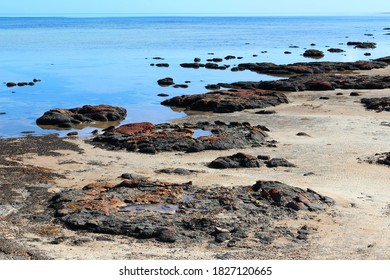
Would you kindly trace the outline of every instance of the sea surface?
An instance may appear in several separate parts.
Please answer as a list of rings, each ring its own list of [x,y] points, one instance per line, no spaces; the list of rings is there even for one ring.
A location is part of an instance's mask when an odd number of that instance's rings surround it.
[[[178,95],[208,92],[204,87],[208,84],[223,82],[271,80],[276,78],[247,71],[234,73],[229,70],[185,69],[180,67],[179,63],[192,62],[196,56],[204,62],[209,58],[231,55],[244,57],[240,60],[236,59],[222,62],[232,66],[246,62],[270,62],[282,64],[297,62],[308,62],[313,60],[302,56],[305,49],[313,48],[325,51],[325,57],[318,61],[351,61],[373,59],[390,54],[390,30],[383,30],[390,27],[389,14],[380,16],[340,17],[150,17],[0,17],[0,137],[17,137],[29,132],[35,135],[54,133],[65,135],[68,131],[39,128],[35,123],[36,119],[51,108],[72,108],[87,105],[107,104],[125,107],[128,111],[126,122],[148,121],[158,123],[185,116],[185,112],[176,112],[159,104],[165,98],[157,97],[158,93],[165,93],[172,97]],[[165,88],[159,87],[156,80],[171,76],[179,85],[189,81],[187,89]],[[368,50],[356,49],[345,44],[349,41],[377,42],[377,48]],[[34,78],[42,81],[33,86],[7,88],[5,82],[31,82]],[[332,54],[326,51],[330,47],[345,49],[345,53]],[[150,66],[154,63],[169,63],[169,69]],[[78,132],[86,137],[94,128],[86,128]],[[369,51],[372,56],[364,56]],[[156,56],[165,60],[155,60]],[[285,50],[293,53],[284,54]]]

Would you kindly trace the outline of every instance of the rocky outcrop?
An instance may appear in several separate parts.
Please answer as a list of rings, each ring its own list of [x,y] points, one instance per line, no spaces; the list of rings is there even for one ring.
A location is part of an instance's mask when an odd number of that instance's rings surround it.
[[[245,63],[239,64],[233,69],[239,71],[248,70],[263,74],[280,75],[287,75],[291,76],[297,74],[321,74],[335,72],[350,71],[365,70],[369,70],[386,67],[390,62],[390,57],[383,57],[385,58],[380,58],[373,61],[340,62],[317,62],[303,63],[285,64],[263,63]]]
[[[44,113],[45,114],[36,120],[37,125],[47,125],[56,126],[60,128],[70,128],[79,125],[87,123],[97,122],[120,121],[125,119],[127,113],[125,108],[107,105],[100,105],[96,106],[86,105],[80,108],[64,109],[53,109]]]
[[[243,87],[238,90],[216,91],[203,94],[199,94],[178,96],[164,101],[161,104],[163,105],[182,108],[199,111],[211,111],[217,113],[229,113],[246,109],[265,108],[263,107],[274,106],[284,103],[288,103],[287,97],[284,94],[275,92],[270,92],[253,88],[249,89]]]
[[[346,52],[342,49],[338,48],[331,48],[327,50],[328,52],[333,53],[339,53]]]
[[[103,135],[98,136],[93,139],[94,144],[103,143],[106,148],[115,149],[125,149],[128,151],[153,154],[163,151],[174,151],[197,152],[205,150],[225,150],[235,148],[241,148],[251,146],[258,146],[267,145],[266,139],[267,135],[267,128],[263,126],[252,126],[248,123],[241,123],[235,122],[228,124],[218,121],[213,124],[207,122],[203,122],[194,124],[164,124],[138,123],[127,124],[110,131],[106,131]]]
[[[371,76],[367,75],[337,75],[324,74],[320,75],[301,75],[293,76],[287,79],[283,79],[271,81],[253,82],[238,82],[230,84],[220,83],[219,86],[227,88],[238,89],[246,89],[250,88],[255,89],[259,89],[273,91],[303,91],[308,90],[319,91],[339,89],[379,89],[390,88],[390,77],[386,76],[376,75]]]
[[[90,184],[81,189],[67,190],[55,196],[51,201],[51,205],[55,212],[56,219],[67,227],[74,230],[85,230],[93,232],[129,236],[139,239],[154,239],[161,242],[209,242],[214,240],[218,243],[232,241],[232,245],[242,239],[251,238],[263,239],[266,233],[268,245],[275,239],[281,237],[281,233],[273,225],[273,221],[289,218],[300,219],[295,211],[324,211],[335,202],[331,199],[321,195],[311,190],[305,190],[272,181],[258,181],[254,186],[216,187],[198,188],[190,183],[174,184],[165,182],[142,180],[126,180],[117,185],[101,184]],[[284,230],[289,233],[282,236],[293,242],[300,234],[291,234],[294,230]]]
[[[384,97],[380,98],[365,98],[361,99],[361,103],[363,103],[367,109],[372,110],[376,110],[377,112],[386,111],[390,111],[390,97]]]

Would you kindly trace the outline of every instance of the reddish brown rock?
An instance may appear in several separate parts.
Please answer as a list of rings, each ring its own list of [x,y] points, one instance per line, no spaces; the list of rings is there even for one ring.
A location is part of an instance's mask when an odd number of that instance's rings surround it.
[[[256,146],[267,145],[266,139],[267,135],[267,128],[263,126],[252,126],[248,123],[238,123],[238,122],[227,124],[220,122],[212,124],[205,122],[194,124],[160,124],[154,125],[150,123],[136,123],[124,125],[112,130],[107,131],[102,135],[98,136],[93,139],[93,143],[105,143],[107,147],[122,149],[144,153],[154,154],[161,151],[176,151],[197,152],[205,150],[225,150],[235,148],[241,148],[249,146]]]
[[[127,180],[117,185],[97,184],[91,184],[81,189],[67,190],[56,195],[51,201],[51,205],[54,210],[57,221],[74,230],[84,230],[100,233],[125,235],[141,239],[155,239],[161,242],[209,242],[213,240],[221,242],[235,238],[243,239],[255,237],[265,229],[269,229],[267,237],[270,244],[276,238],[280,237],[284,233],[273,228],[273,221],[279,221],[285,218],[299,218],[294,210],[324,211],[331,202],[329,198],[324,197],[310,190],[304,190],[273,181],[259,181],[253,186],[216,187],[212,186],[198,188],[190,183],[178,184],[165,182],[140,180]],[[286,229],[282,232],[290,234],[290,230]]]

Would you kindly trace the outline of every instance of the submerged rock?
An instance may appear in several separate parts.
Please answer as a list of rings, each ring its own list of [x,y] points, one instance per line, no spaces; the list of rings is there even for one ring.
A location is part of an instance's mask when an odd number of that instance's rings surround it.
[[[316,58],[320,58],[324,57],[324,53],[322,51],[314,49],[309,49],[305,51],[303,55],[305,57]]]
[[[168,77],[166,78],[164,78],[157,81],[157,82],[159,85],[164,87],[173,85],[174,84],[175,84],[172,78]]]
[[[355,46],[355,48],[359,48],[366,49],[370,48],[372,49],[376,48],[376,43],[372,42],[348,42],[347,45],[350,46]]]
[[[108,105],[100,105],[96,106],[86,105],[80,108],[64,109],[53,109],[44,113],[45,114],[36,120],[37,125],[51,125],[56,126],[62,128],[70,128],[81,124],[95,122],[121,121],[121,120],[125,119],[127,112],[125,108]]]

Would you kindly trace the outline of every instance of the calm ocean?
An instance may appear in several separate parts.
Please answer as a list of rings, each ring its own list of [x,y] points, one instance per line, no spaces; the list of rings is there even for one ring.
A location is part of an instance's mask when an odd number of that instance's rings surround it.
[[[267,80],[276,78],[249,72],[233,72],[229,70],[185,69],[178,65],[184,62],[192,62],[196,56],[204,61],[208,58],[223,57],[227,55],[242,56],[241,60],[223,61],[231,66],[245,62],[261,62],[288,63],[313,61],[301,56],[305,48],[314,48],[325,51],[324,61],[351,61],[374,58],[390,55],[390,30],[383,30],[390,27],[390,15],[371,17],[114,17],[86,18],[66,17],[0,18],[0,112],[6,114],[0,114],[0,137],[20,136],[22,131],[33,131],[37,134],[58,132],[62,135],[70,131],[44,130],[36,126],[35,120],[50,108],[70,108],[84,105],[108,104],[122,106],[128,110],[127,122],[145,121],[162,122],[185,115],[159,105],[162,100],[157,94],[166,93],[171,96],[207,92],[204,86],[211,83],[256,80]],[[160,88],[155,81],[165,77],[173,77],[176,83],[190,81],[188,89]],[[355,49],[345,45],[349,41],[368,41],[377,43],[377,48],[372,50]],[[29,82],[35,78],[43,81],[33,86],[7,88],[3,82]],[[347,53],[333,54],[326,51],[330,47],[343,48]],[[150,63],[169,62],[170,68],[151,67]],[[87,135],[94,128],[86,128],[80,134]],[[154,60],[153,57],[163,57],[164,61]],[[371,52],[370,58],[363,55],[367,52]],[[290,48],[291,44],[300,48]],[[289,50],[293,54],[283,54]]]

